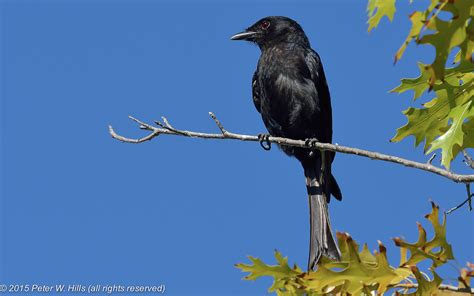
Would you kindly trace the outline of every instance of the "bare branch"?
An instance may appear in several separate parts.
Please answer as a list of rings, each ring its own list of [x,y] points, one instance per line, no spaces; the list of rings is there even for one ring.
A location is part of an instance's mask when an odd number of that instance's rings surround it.
[[[447,178],[457,183],[469,183],[474,182],[474,175],[467,175],[457,174],[447,170],[435,166],[430,163],[422,163],[376,152],[356,148],[313,141],[296,140],[292,139],[271,136],[266,139],[269,143],[313,149],[330,151],[361,156],[375,160],[390,162],[430,172]],[[259,136],[255,136],[232,133],[226,130],[214,114],[210,111],[210,115],[220,130],[222,134],[216,134],[196,132],[184,130],[179,130],[172,127],[166,119],[164,125],[158,122],[156,122],[161,128],[154,127],[138,120],[130,116],[131,119],[139,124],[145,129],[152,132],[147,136],[139,139],[133,139],[124,137],[114,132],[113,128],[109,125],[109,132],[113,138],[123,142],[132,143],[139,143],[150,140],[161,134],[185,136],[188,137],[208,139],[229,139],[245,141],[260,142]]]

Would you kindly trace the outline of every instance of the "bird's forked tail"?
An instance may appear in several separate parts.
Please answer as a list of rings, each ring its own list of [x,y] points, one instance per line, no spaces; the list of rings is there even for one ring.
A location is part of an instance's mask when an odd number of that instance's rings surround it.
[[[310,252],[308,262],[308,271],[314,270],[322,255],[331,259],[339,261],[340,259],[340,252],[332,234],[329,214],[328,209],[329,192],[325,193],[323,192],[321,184],[319,184],[318,179],[314,174],[309,174],[313,176],[306,176],[306,182],[309,200],[310,222]]]

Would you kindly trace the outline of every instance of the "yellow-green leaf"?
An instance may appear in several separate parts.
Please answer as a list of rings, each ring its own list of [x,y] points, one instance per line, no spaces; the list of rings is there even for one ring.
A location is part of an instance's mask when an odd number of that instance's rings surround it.
[[[434,89],[436,93],[437,97],[424,104],[422,108],[415,108],[411,107],[403,112],[407,117],[408,121],[407,124],[398,129],[396,134],[390,141],[397,142],[410,135],[415,137],[415,146],[418,146],[421,142],[425,141],[424,147],[424,151],[428,150],[435,139],[446,132],[450,128],[449,119],[454,117],[450,116],[452,109],[458,106],[463,105],[467,102],[473,99],[474,92],[473,77],[473,73],[460,74],[454,71],[452,75],[446,78],[445,82],[435,84]],[[444,163],[452,158],[446,155]],[[438,143],[442,143],[445,139],[440,139]],[[407,83],[403,86],[407,89]],[[443,153],[449,152],[446,149]],[[459,85],[462,80],[463,85]],[[426,84],[422,87],[426,88]],[[447,139],[452,141],[452,138]]]
[[[407,78],[401,79],[401,84],[395,88],[389,92],[392,92],[402,93],[409,90],[414,90],[414,95],[413,99],[415,100],[421,96],[425,91],[429,89],[429,84],[430,74],[426,70],[428,65],[421,63],[417,63],[420,71],[420,75],[416,78]]]
[[[451,160],[456,156],[453,152],[455,146],[463,147],[464,134],[463,129],[463,124],[465,120],[469,118],[474,116],[474,108],[471,108],[471,100],[465,104],[458,106],[450,110],[448,117],[452,120],[452,122],[448,130],[432,142],[430,148],[426,153],[430,153],[435,150],[440,149],[442,150],[442,165],[449,169]]]
[[[409,18],[412,24],[412,26],[408,35],[406,39],[395,55],[395,63],[402,58],[404,52],[405,52],[406,48],[408,45],[413,39],[418,40],[418,38],[426,20],[426,19],[425,15],[427,14],[420,11],[417,11],[412,14],[411,14]]]
[[[238,264],[237,267],[246,272],[251,273],[244,279],[253,280],[262,276],[271,276],[274,280],[269,292],[277,291],[277,295],[322,295],[328,293],[349,293],[355,295],[377,291],[381,293],[385,292],[393,285],[398,283],[412,275],[410,269],[405,267],[395,268],[389,265],[386,255],[386,248],[379,242],[379,252],[371,253],[365,245],[359,253],[359,245],[347,234],[339,233],[337,235],[342,258],[340,262],[335,262],[325,258],[320,262],[316,271],[308,272],[302,272],[297,266],[290,268],[286,260],[279,252],[274,253],[279,265],[267,265],[257,258],[249,257],[253,264]]]
[[[468,36],[469,31],[468,28],[468,21],[471,17],[471,7],[474,6],[474,0],[465,0],[461,1],[454,1],[451,3],[445,1],[441,4],[444,10],[450,12],[452,15],[451,19],[447,21],[442,20],[436,15],[427,20],[425,27],[435,33],[426,35],[418,39],[420,44],[430,44],[434,46],[436,51],[434,62],[428,66],[428,70],[432,73],[430,84],[433,85],[438,80],[443,80],[444,78],[446,62],[449,55],[454,48],[463,44]],[[438,14],[441,8],[438,8]]]
[[[392,21],[396,10],[395,4],[395,0],[369,0],[367,9],[369,18],[368,21],[369,26],[368,29],[369,33],[373,28],[377,27],[380,21],[384,16],[388,17],[390,21]]]
[[[289,268],[287,257],[282,257],[279,252],[274,252],[278,265],[267,265],[257,258],[249,257],[252,264],[238,264],[237,267],[250,274],[244,279],[253,280],[262,276],[268,276],[273,277],[273,283],[269,291],[282,296],[301,296],[306,295],[311,296],[328,295],[382,295],[389,290],[402,287],[418,287],[415,292],[407,295],[430,295],[437,292],[442,279],[433,271],[433,280],[426,279],[415,265],[426,260],[433,261],[431,270],[453,259],[451,247],[446,240],[446,215],[441,223],[439,217],[439,208],[432,202],[432,212],[425,216],[433,226],[435,235],[431,240],[427,240],[426,230],[418,224],[419,237],[417,242],[412,244],[406,242],[399,238],[395,238],[395,243],[402,251],[400,267],[391,267],[388,262],[385,248],[379,241],[379,251],[370,252],[365,244],[360,252],[359,245],[346,233],[337,233],[338,243],[341,253],[341,261],[337,262],[324,258],[320,261],[316,271],[304,272],[296,266]],[[464,270],[460,278],[463,282],[468,283],[468,279],[471,274],[470,270]],[[410,256],[407,260],[407,252],[410,252]]]
[[[236,267],[240,269],[245,272],[250,272],[245,278],[247,280],[254,280],[260,277],[267,276],[273,277],[274,281],[272,285],[269,289],[269,293],[275,291],[279,289],[286,289],[288,280],[298,275],[302,272],[296,265],[292,268],[288,265],[288,259],[284,257],[277,251],[275,251],[275,257],[277,260],[278,265],[268,265],[259,259],[251,256],[248,257],[252,264],[236,264]]]
[[[474,148],[474,117],[463,123],[462,129],[464,134],[463,146],[462,147],[456,146],[458,145],[454,146],[453,151],[453,155],[458,155],[462,150],[470,148]]]
[[[432,209],[431,213],[425,216],[432,224],[434,231],[434,236],[431,240],[427,241],[426,232],[424,228],[418,223],[418,231],[419,233],[417,242],[413,243],[409,243],[400,238],[393,238],[395,244],[403,250],[410,252],[410,258],[404,262],[401,262],[401,266],[414,266],[420,262],[427,259],[432,261],[433,268],[439,266],[454,258],[451,245],[447,242],[446,235],[446,217],[444,213],[442,224],[439,220],[439,207],[432,203]],[[438,247],[439,251],[435,251]]]
[[[415,292],[409,293],[399,293],[399,295],[416,296],[439,295],[439,291],[438,286],[442,283],[442,279],[438,275],[436,272],[432,271],[433,276],[433,280],[426,279],[425,277],[419,270],[416,266],[412,266],[411,269],[418,283],[418,285]]]

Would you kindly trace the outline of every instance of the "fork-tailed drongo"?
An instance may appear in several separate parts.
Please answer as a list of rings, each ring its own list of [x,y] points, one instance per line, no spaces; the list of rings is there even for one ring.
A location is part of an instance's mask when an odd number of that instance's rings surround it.
[[[326,79],[320,57],[311,47],[307,37],[299,24],[293,20],[286,17],[273,16],[263,18],[242,32],[232,36],[231,40],[246,40],[257,44],[262,51],[252,81],[253,102],[260,113],[267,129],[272,136],[283,137],[294,139],[316,139],[321,142],[332,143],[332,113],[330,95]],[[309,199],[310,215],[310,254],[308,262],[308,269],[314,269],[319,261],[322,255],[335,260],[340,260],[340,252],[332,235],[328,210],[328,204],[331,193],[338,200],[342,200],[342,195],[338,185],[331,172],[331,166],[335,153],[327,151],[318,151],[312,152],[308,149],[288,146],[279,147],[288,155],[293,156],[299,160],[303,166]]]

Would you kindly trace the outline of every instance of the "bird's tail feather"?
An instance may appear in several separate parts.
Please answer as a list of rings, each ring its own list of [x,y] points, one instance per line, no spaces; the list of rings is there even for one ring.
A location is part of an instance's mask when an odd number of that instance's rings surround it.
[[[337,200],[341,201],[342,199],[342,193],[338,184],[334,176],[331,173],[330,184],[330,192]]]
[[[322,255],[334,260],[340,260],[340,252],[332,234],[328,209],[327,197],[323,192],[316,176],[306,177],[309,200],[310,220],[310,254],[308,262],[308,270],[314,270]]]

